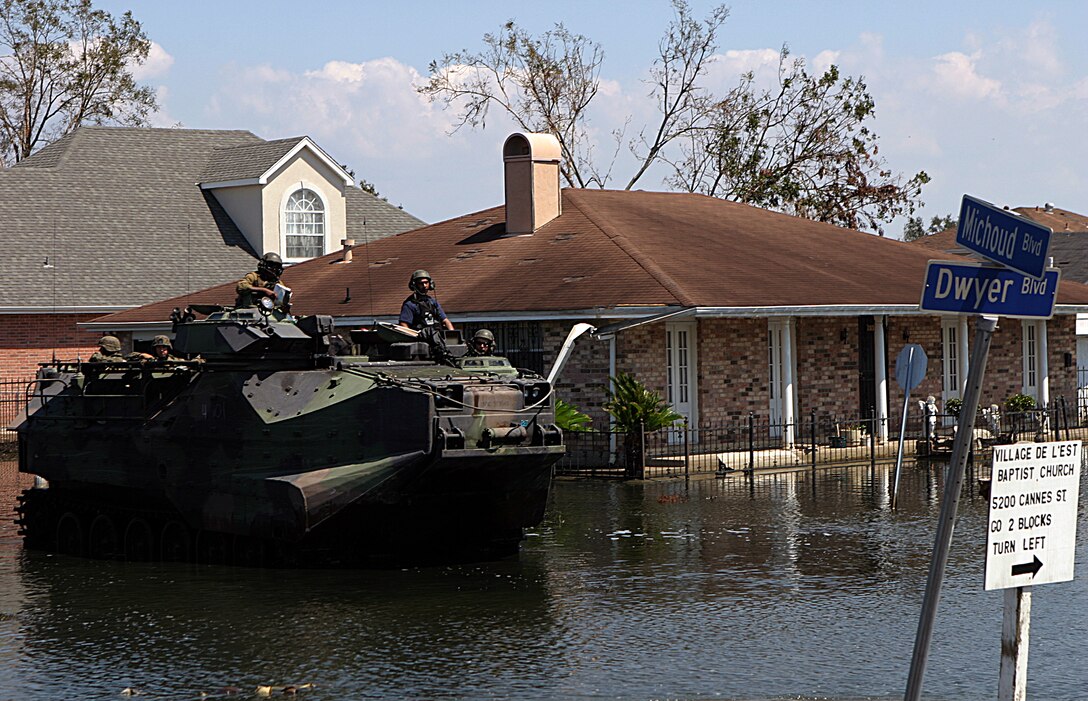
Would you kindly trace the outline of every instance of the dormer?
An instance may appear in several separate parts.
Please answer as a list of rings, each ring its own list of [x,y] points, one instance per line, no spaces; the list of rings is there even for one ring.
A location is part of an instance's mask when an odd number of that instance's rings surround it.
[[[337,250],[342,239],[346,238],[346,189],[354,186],[353,177],[308,137],[295,137],[256,144],[216,150],[201,177],[200,188],[213,194],[258,254],[275,251],[288,263],[299,262]]]

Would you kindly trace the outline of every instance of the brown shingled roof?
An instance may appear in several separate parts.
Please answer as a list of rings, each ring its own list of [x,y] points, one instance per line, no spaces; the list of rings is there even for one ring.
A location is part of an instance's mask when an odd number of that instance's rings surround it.
[[[1039,224],[1050,227],[1053,231],[1048,257],[1054,258],[1054,265],[1062,270],[1062,280],[1088,283],[1088,216],[1053,207],[1049,213],[1045,208],[1035,207],[1018,207],[1012,210]],[[955,242],[956,230],[952,229],[918,239],[910,244],[929,250],[931,253],[939,252],[940,256],[946,258],[950,255],[967,255],[967,251],[957,246]]]
[[[537,312],[640,306],[738,307],[828,305],[918,305],[930,251],[918,246],[696,194],[564,189],[562,214],[530,236],[506,236],[503,207],[488,209],[356,247],[352,264],[339,263],[339,253],[293,266],[284,273],[284,283],[294,288],[295,312],[365,317],[397,314],[407,291],[409,273],[423,266],[435,277],[438,296],[448,313]],[[98,321],[122,323],[167,319],[171,308],[190,302],[232,304],[234,281],[184,298],[173,299],[104,317]],[[1088,287],[1062,284],[1060,303],[1088,305]]]

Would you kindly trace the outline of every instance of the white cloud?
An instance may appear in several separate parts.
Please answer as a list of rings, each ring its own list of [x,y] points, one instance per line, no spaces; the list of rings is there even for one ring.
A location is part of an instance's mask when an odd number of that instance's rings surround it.
[[[158,110],[149,116],[150,126],[167,128],[177,126],[181,123],[179,120],[173,117],[165,107],[169,99],[169,89],[165,86],[158,86],[155,92],[156,100],[159,106]]]
[[[365,69],[364,64],[334,60],[336,61],[329,61],[320,71],[312,71],[304,73],[307,77],[324,79],[344,83],[357,83],[363,80]]]
[[[976,52],[970,56],[961,52],[950,52],[936,57],[933,69],[933,87],[941,93],[960,98],[978,100],[1001,97],[1001,83],[997,80],[979,75],[976,64],[981,54]]]
[[[157,77],[166,74],[174,63],[174,58],[158,43],[152,42],[147,59],[142,64],[130,66],[130,70],[137,81],[143,81],[153,77]]]
[[[1035,21],[1025,31],[1022,37],[1018,37],[1014,40],[1013,45],[1008,47],[1014,56],[1020,56],[1028,66],[1049,75],[1057,75],[1062,72],[1063,66],[1058,53],[1059,43],[1055,29],[1049,22],[1041,21]]]
[[[841,51],[824,50],[817,54],[811,61],[811,69],[814,74],[821,74],[827,71],[832,65],[836,65],[839,61],[841,55]]]

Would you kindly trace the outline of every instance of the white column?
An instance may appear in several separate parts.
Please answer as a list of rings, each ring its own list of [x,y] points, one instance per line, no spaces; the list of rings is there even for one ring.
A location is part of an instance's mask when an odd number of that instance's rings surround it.
[[[1039,387],[1039,402],[1044,407],[1050,407],[1050,388],[1049,381],[1047,321],[1044,319],[1037,322],[1037,327]]]
[[[793,369],[793,340],[791,331],[793,324],[793,318],[786,318],[782,331],[782,383],[783,421],[785,425],[784,442],[787,447],[795,444],[795,413],[794,409],[795,399],[795,381]]]
[[[609,367],[609,378],[616,377],[617,371],[616,363],[617,359],[616,338],[615,334],[608,337]],[[609,440],[610,462],[614,462],[617,455],[617,449],[616,434],[611,432],[614,427],[615,420],[613,416],[609,413],[609,423],[610,435]]]
[[[887,391],[887,376],[885,362],[885,346],[884,315],[876,315],[874,319],[874,371],[876,391],[876,417],[879,423],[877,427],[879,441],[886,442],[888,438],[888,431],[887,420],[888,414]]]
[[[961,399],[965,396],[966,384],[969,372],[969,342],[968,317],[965,315],[960,315],[959,322],[959,329],[957,335],[959,372],[958,377],[960,378],[959,395]]]

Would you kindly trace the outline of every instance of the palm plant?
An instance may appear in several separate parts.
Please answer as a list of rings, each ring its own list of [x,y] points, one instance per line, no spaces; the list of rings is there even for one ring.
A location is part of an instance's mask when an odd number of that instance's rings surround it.
[[[557,399],[555,407],[555,422],[558,427],[565,432],[586,432],[591,430],[589,425],[592,421],[591,417],[581,411],[574,406],[566,402],[561,399]]]
[[[613,431],[625,434],[626,469],[629,477],[635,477],[637,468],[641,467],[639,458],[642,454],[642,436],[644,431],[654,431],[670,426],[683,418],[656,392],[646,387],[631,375],[621,372],[618,376],[610,378],[612,389],[604,408],[613,419]]]

